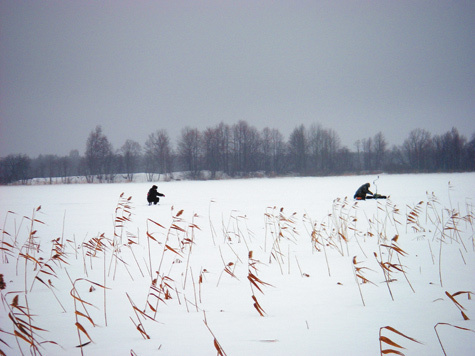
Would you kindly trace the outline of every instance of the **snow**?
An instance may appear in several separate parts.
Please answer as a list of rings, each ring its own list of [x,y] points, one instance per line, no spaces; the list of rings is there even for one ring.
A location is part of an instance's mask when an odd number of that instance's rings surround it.
[[[380,351],[380,333],[405,349],[383,343],[383,349],[392,349],[407,355],[443,355],[439,337],[447,355],[472,355],[475,348],[475,310],[473,295],[459,292],[475,292],[474,207],[475,173],[449,174],[381,175],[376,182],[378,193],[391,196],[386,200],[356,202],[351,198],[361,184],[369,182],[374,193],[376,176],[322,177],[158,182],[158,191],[166,195],[157,206],[148,206],[145,196],[152,183],[0,186],[0,226],[4,250],[0,252],[2,273],[7,286],[2,292],[0,315],[2,350],[7,354],[29,353],[26,341],[13,337],[14,326],[8,315],[15,295],[19,305],[28,306],[34,325],[45,330],[36,332],[35,342],[55,341],[38,346],[43,355],[81,355],[75,317],[93,341],[81,349],[84,355],[122,354],[147,355],[216,355],[214,336],[226,355],[378,355]],[[156,271],[166,280],[171,299],[156,300],[157,290],[150,289],[152,279],[157,278]],[[89,258],[87,243],[100,236],[108,248]],[[50,260],[53,239],[63,244],[65,263]],[[388,284],[378,261],[391,263],[405,272],[393,270]],[[39,250],[27,250],[26,243],[33,228]],[[371,283],[356,283],[355,267]],[[248,279],[250,271],[260,280],[253,286]],[[264,312],[262,317],[254,306],[253,294]],[[52,280],[52,290],[35,278],[36,274],[45,282]],[[150,339],[143,338],[137,327],[139,323]],[[79,331],[82,344],[89,341],[85,333]],[[318,244],[312,243],[312,232],[315,227]],[[26,261],[25,255],[33,257],[41,264],[36,267],[32,259]],[[120,223],[116,222],[116,215],[129,218]],[[469,320],[464,320],[459,308],[463,308]],[[387,326],[421,343],[402,336]],[[79,303],[79,299],[86,301],[85,308]],[[446,293],[453,295],[459,307]],[[396,246],[405,253],[397,254]]]

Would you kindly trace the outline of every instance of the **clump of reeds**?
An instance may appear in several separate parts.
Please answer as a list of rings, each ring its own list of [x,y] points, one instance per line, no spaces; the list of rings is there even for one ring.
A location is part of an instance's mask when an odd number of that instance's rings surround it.
[[[63,250],[63,246],[60,244],[59,239],[53,240],[52,254],[50,259],[44,262],[40,259],[39,265],[40,267],[32,283],[29,291],[31,292],[33,288],[34,282],[37,280],[48,288],[52,293],[64,312],[67,312],[60,300],[55,293],[53,284],[50,278],[45,282],[39,275],[48,277],[58,278],[55,268],[52,266],[55,265],[67,264],[69,263],[65,260],[66,256]]]
[[[0,292],[2,303],[8,312],[8,316],[13,326],[13,334],[0,329],[0,332],[12,335],[16,338],[17,345],[21,354],[24,355],[22,348],[22,344],[25,342],[32,355],[42,355],[41,349],[43,344],[48,343],[58,345],[55,341],[40,341],[40,332],[46,332],[48,331],[39,327],[33,323],[33,315],[30,310],[27,295],[24,293],[24,305],[20,305],[20,298],[18,293],[16,292],[7,293],[5,296],[2,291],[6,286],[3,280],[3,275],[1,275]],[[16,294],[10,303],[7,300],[7,294]],[[6,342],[0,339],[5,345],[9,346]],[[0,351],[3,355],[7,355],[1,351]]]
[[[284,213],[284,208],[277,209],[275,207],[271,208],[267,208],[264,216],[265,218],[265,225],[266,229],[264,250],[267,251],[267,233],[270,232],[272,239],[272,244],[269,259],[270,264],[274,259],[278,264],[281,272],[283,275],[283,265],[285,262],[285,256],[284,252],[286,247],[282,248],[282,241],[285,241],[289,243],[296,243],[299,234],[296,225],[296,214],[295,212],[288,216]],[[289,267],[290,269],[290,262]]]
[[[156,277],[152,282],[149,288],[149,292],[147,298],[147,303],[146,307],[150,308],[154,314],[153,319],[156,319],[159,303],[161,302],[166,304],[166,301],[172,299],[172,294],[171,291],[175,290],[171,283],[174,283],[174,280],[168,276],[164,275]],[[151,302],[151,298],[155,298],[155,307]]]
[[[19,251],[17,258],[17,269],[21,257],[24,261],[24,282],[25,294],[29,293],[28,292],[28,266],[29,262],[33,263],[33,269],[35,272],[37,268],[41,268],[41,257],[37,257],[37,255],[40,251],[40,247],[39,238],[37,235],[37,231],[35,227],[35,223],[44,224],[41,220],[38,220],[35,216],[37,212],[41,210],[41,206],[39,206],[34,210],[31,218],[25,217],[24,218],[30,221],[30,228],[28,238]]]

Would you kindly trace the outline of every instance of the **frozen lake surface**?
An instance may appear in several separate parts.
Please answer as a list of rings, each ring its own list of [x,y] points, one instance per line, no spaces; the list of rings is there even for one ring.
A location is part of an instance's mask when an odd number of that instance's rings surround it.
[[[211,355],[219,352],[228,355],[379,355],[381,349],[393,349],[408,355],[443,355],[442,346],[447,355],[472,355],[475,348],[474,302],[475,280],[474,220],[475,173],[454,174],[383,175],[373,184],[377,176],[360,176],[157,182],[158,190],[166,195],[157,206],[147,206],[146,194],[152,183],[0,186],[0,214],[2,234],[1,269],[6,285],[0,317],[2,350],[7,354],[29,353],[28,340],[44,355],[81,354],[80,344],[85,355],[123,354],[192,355]],[[387,200],[355,202],[352,194],[365,182],[371,182],[371,190],[390,196]],[[16,328],[9,314],[28,321],[22,310],[34,316],[32,324],[39,328],[29,340],[28,323],[23,331]],[[16,331],[26,339],[11,335]]]

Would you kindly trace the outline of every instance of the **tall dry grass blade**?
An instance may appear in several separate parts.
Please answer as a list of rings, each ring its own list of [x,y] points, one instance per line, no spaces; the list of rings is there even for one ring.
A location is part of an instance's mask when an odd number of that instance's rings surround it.
[[[471,292],[457,292],[457,293],[452,295],[447,291],[444,292],[455,305],[459,310],[464,320],[470,320],[466,314],[465,314],[464,310],[466,310],[455,298],[456,295],[460,295],[463,294],[468,293],[468,297],[470,300],[470,296]]]
[[[390,326],[380,327],[379,332],[380,355],[391,354],[395,354],[403,356],[405,354],[398,350],[389,348],[383,348],[383,344],[389,345],[389,346],[398,348],[399,349],[406,349],[387,337],[382,335],[382,330],[388,330],[404,338],[416,343],[423,344],[415,339],[406,335],[401,332]]]
[[[256,309],[260,316],[264,317],[265,316],[265,312],[258,302],[256,297],[254,296],[256,295],[252,295],[252,298],[254,302],[253,305],[255,309]]]
[[[434,327],[435,332],[437,336],[439,343],[445,356],[447,356],[447,354],[443,345],[439,334],[437,330],[437,327],[442,325],[447,326],[449,326],[460,330],[467,331],[475,333],[475,331],[474,330],[458,326],[448,323],[437,323]]]
[[[375,284],[369,280],[363,275],[365,270],[372,270],[367,267],[361,267],[357,266],[362,262],[357,262],[356,256],[354,256],[352,261],[353,263],[353,270],[355,278],[359,291],[363,306],[365,306],[365,302],[363,297],[361,288],[359,280],[362,284],[368,283],[375,285]]]
[[[386,263],[382,262],[383,261],[378,260],[378,256],[375,251],[374,254],[374,255],[377,261],[383,272],[383,273],[388,290],[393,301],[394,301],[394,299],[389,283],[390,283],[389,272],[390,270]]]
[[[133,302],[128,293],[126,293],[128,299],[130,303],[138,321],[138,325],[130,316],[130,320],[132,321],[136,328],[144,339],[150,339],[150,337],[145,330],[145,329],[140,319],[140,316],[150,319],[154,320],[151,318],[138,308]]]
[[[216,337],[210,328],[207,322],[206,318],[206,314],[203,310],[204,316],[204,320],[203,320],[205,325],[211,334],[213,338],[213,343],[216,350],[218,356],[226,356],[226,354],[218,341]]]

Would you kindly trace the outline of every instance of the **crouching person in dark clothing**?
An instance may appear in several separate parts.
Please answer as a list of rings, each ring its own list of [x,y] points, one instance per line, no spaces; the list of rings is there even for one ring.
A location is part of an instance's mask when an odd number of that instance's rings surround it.
[[[371,183],[367,183],[359,187],[354,196],[354,199],[359,200],[364,200],[367,198],[373,198],[373,193],[369,190],[370,184]],[[367,194],[372,194],[369,196],[367,196]]]
[[[159,201],[159,197],[165,197],[165,195],[157,191],[158,187],[155,185],[153,185],[151,189],[148,192],[147,196],[147,200],[150,206],[153,203],[155,206]]]

